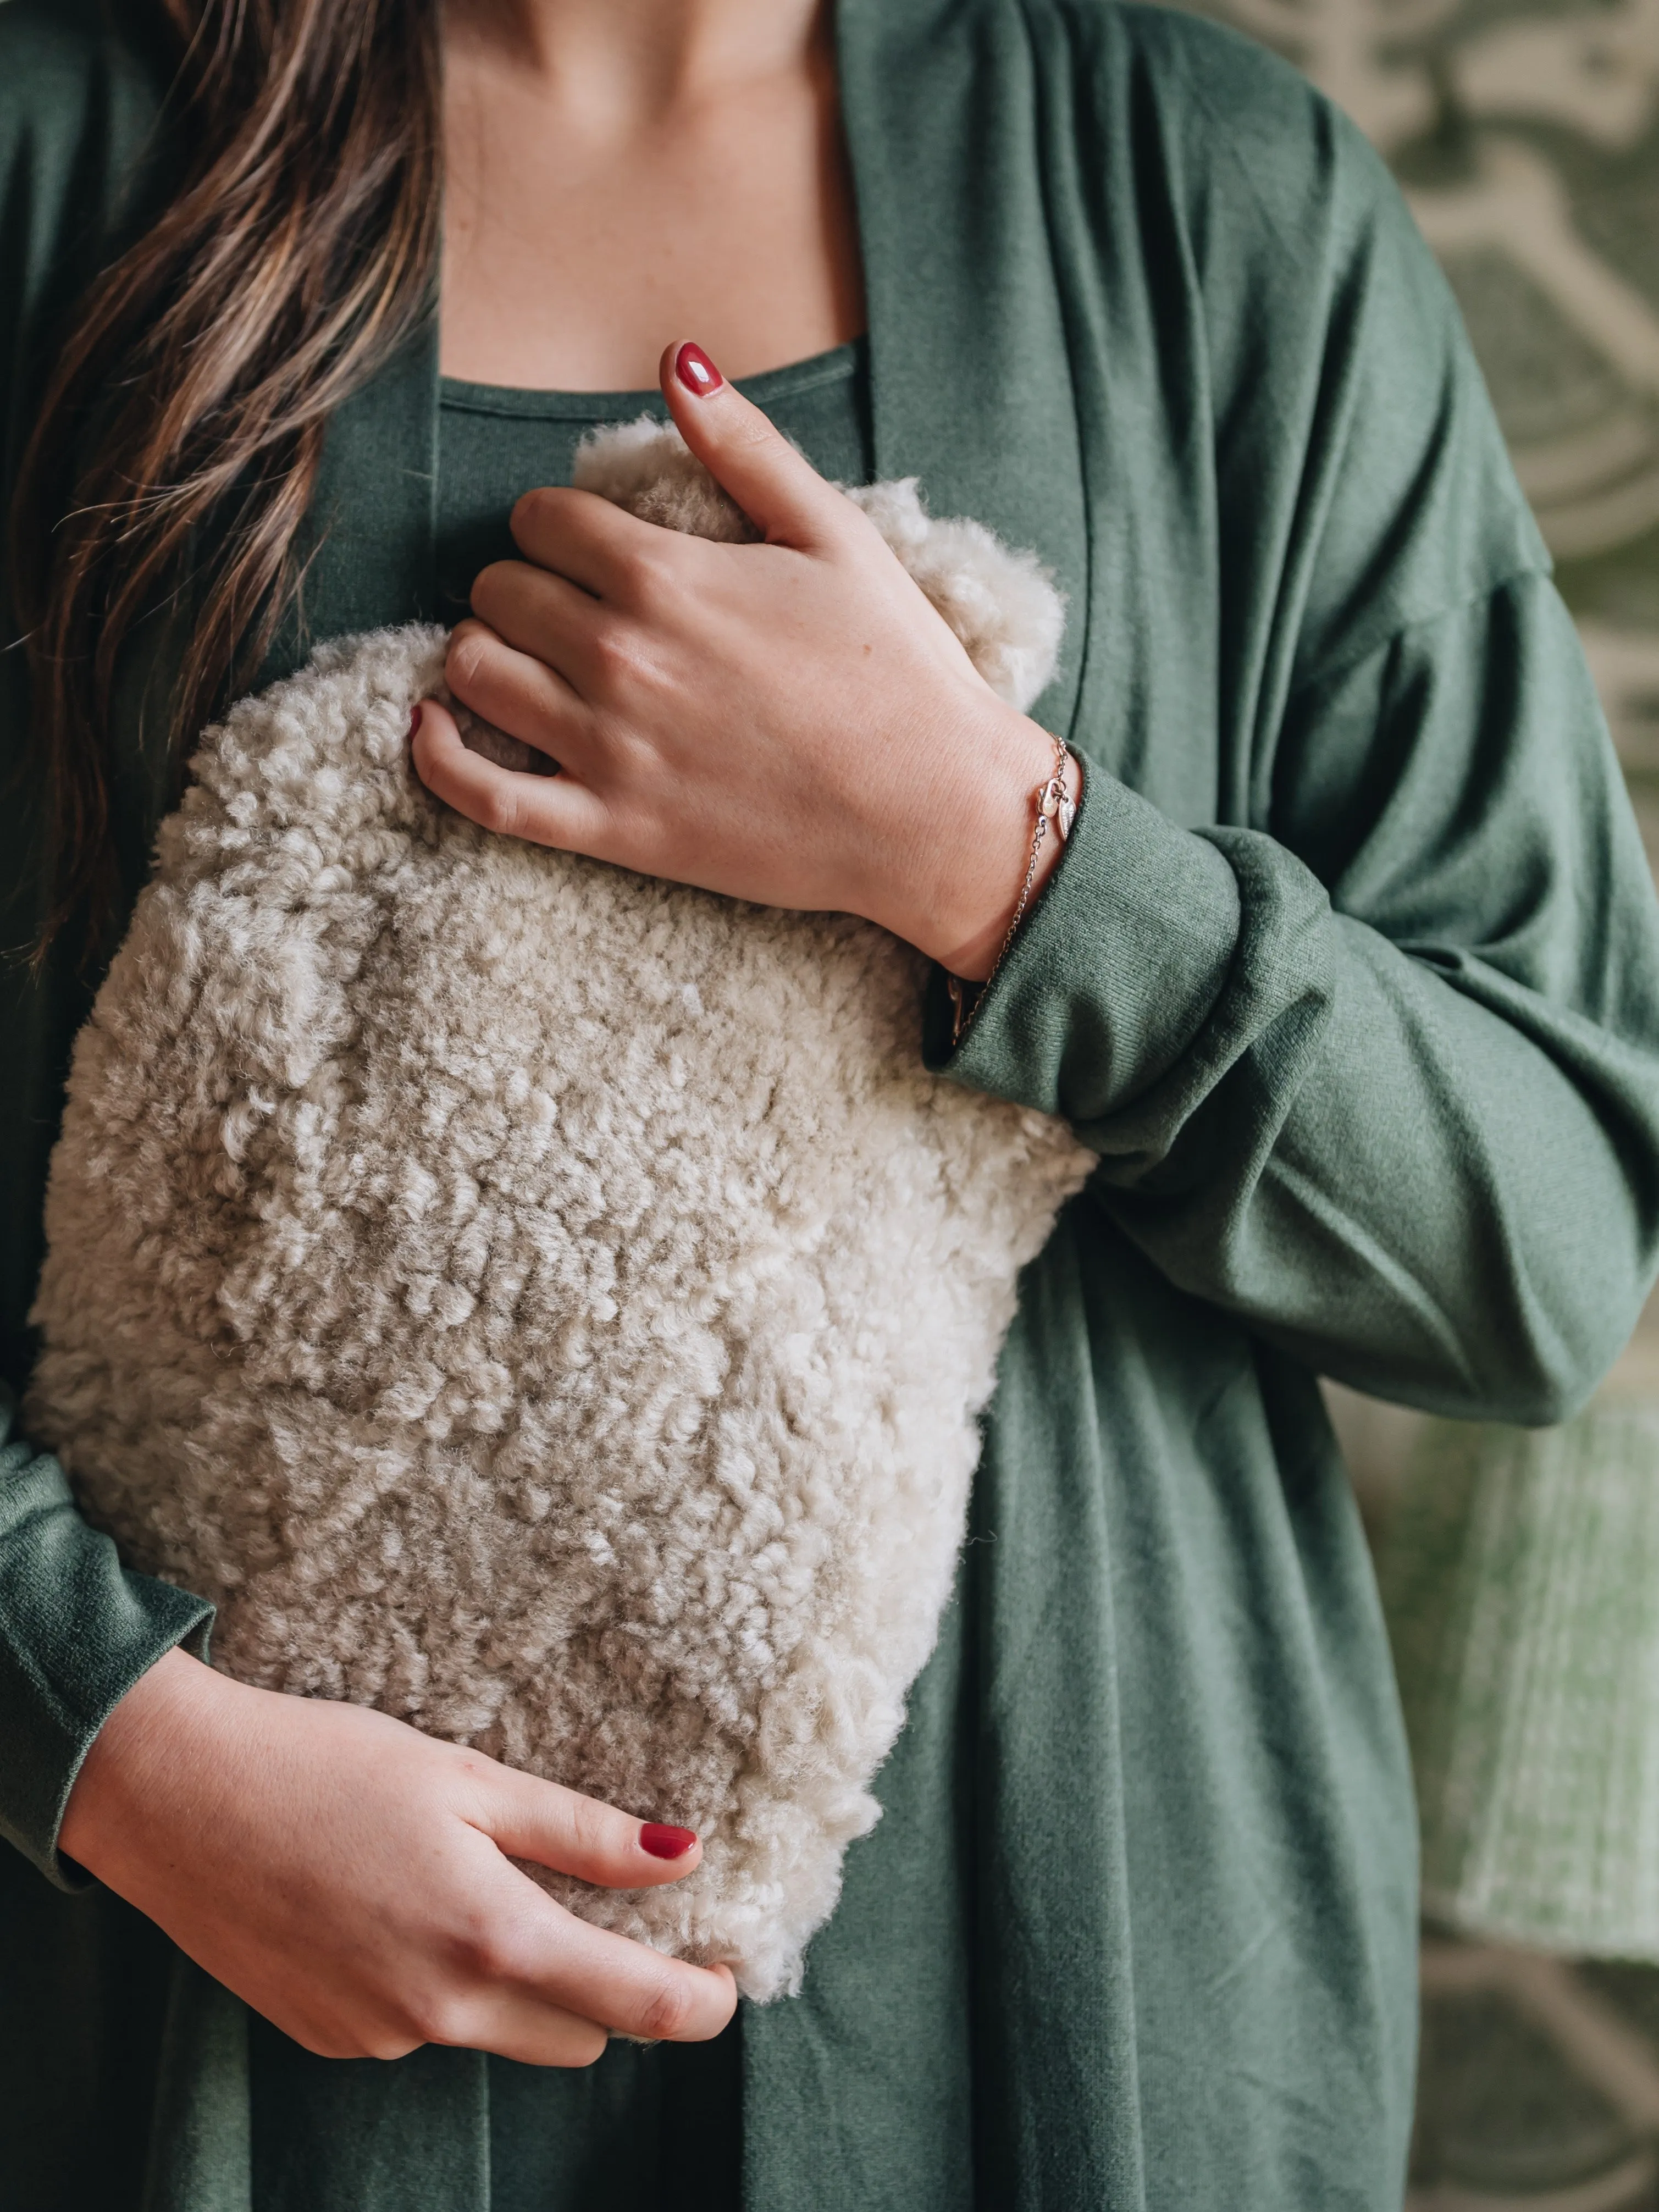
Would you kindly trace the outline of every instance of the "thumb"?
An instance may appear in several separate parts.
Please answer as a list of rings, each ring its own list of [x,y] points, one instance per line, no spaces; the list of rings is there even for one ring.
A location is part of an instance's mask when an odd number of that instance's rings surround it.
[[[673,417],[689,447],[770,542],[804,548],[836,536],[855,510],[780,433],[763,412],[733,388],[700,346],[688,341],[669,345],[661,359],[660,384]]]

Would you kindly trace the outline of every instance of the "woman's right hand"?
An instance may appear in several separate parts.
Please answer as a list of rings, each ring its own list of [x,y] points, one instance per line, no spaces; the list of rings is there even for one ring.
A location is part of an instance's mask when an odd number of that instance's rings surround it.
[[[200,1966],[309,2051],[329,2057],[397,2057],[427,2042],[475,2048],[535,2064],[581,2066],[598,2058],[611,2029],[641,2039],[697,2040],[717,2035],[732,2016],[737,1992],[728,1968],[697,1968],[577,1919],[510,1862],[521,1857],[606,1887],[637,1889],[681,1878],[701,1862],[695,1838],[672,1859],[647,1850],[637,1819],[360,1706],[279,1694],[239,1685],[175,1650],[145,1674],[115,1709],[94,1741],[72,1790],[59,1838],[64,1852],[160,1925]],[[659,1845],[690,1832],[655,1832]]]

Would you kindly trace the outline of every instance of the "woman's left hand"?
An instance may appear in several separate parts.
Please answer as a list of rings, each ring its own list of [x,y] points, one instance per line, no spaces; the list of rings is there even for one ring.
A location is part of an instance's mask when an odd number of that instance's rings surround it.
[[[538,489],[517,501],[511,525],[524,558],[485,568],[448,651],[446,680],[466,708],[559,763],[558,776],[513,773],[466,750],[443,706],[423,702],[414,744],[416,769],[434,793],[484,827],[767,905],[854,913],[890,929],[966,978],[988,974],[1006,930],[1030,851],[1034,793],[1053,769],[1053,740],[995,696],[872,526],[727,383],[697,388],[698,349],[678,346],[664,355],[662,387],[685,440],[764,534],[764,543],[714,544],[640,521],[599,496],[569,489]],[[1048,837],[1039,884],[1059,852]]]

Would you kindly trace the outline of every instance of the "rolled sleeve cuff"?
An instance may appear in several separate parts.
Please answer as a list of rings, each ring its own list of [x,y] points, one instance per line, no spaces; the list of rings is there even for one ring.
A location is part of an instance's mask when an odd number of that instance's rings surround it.
[[[140,1677],[169,1650],[187,1642],[203,1656],[214,1608],[204,1601],[167,1583],[123,1569],[112,1540],[83,1521],[59,1462],[15,1436],[15,1401],[0,1386],[0,1832],[58,1886],[75,1889],[88,1880],[58,1850],[58,1836],[67,1800],[87,1752],[110,1712]]]
[[[1208,1020],[1225,985],[1242,927],[1239,886],[1227,856],[1206,837],[1182,829],[1100,768],[1088,768],[1078,817],[1060,860],[982,997],[959,1046],[952,1048],[949,994],[942,970],[932,976],[924,1018],[923,1056],[930,1067],[973,1088],[1068,1119],[1087,1143],[1091,1125],[1126,1106],[1175,1066]]]

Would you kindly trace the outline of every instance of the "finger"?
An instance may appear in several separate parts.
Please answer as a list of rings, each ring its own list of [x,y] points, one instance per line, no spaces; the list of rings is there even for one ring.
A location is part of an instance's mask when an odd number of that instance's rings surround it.
[[[544,1989],[549,2000],[622,2033],[650,2039],[699,2040],[720,2032],[736,2003],[735,1983],[727,1967],[692,1967],[553,1907],[554,1919],[535,1915],[522,1933],[516,1971]],[[603,1887],[639,1889],[692,1872],[701,1863],[701,1840],[688,1828],[640,1821],[596,1799],[511,1770],[491,1775],[476,1819],[498,1847],[512,1856],[556,1869]],[[547,1954],[538,1965],[534,1954],[545,1944]]]
[[[502,1850],[604,1887],[635,1889],[681,1879],[702,1863],[702,1844],[695,1831],[683,1826],[641,1821],[597,1799],[514,1770],[505,1770],[478,1823]]]
[[[603,2055],[611,2038],[607,2028],[547,2002],[532,1993],[506,1987],[480,1993],[461,2008],[441,2040],[458,2046],[482,2051],[524,2063],[553,2068],[586,2068]]]
[[[602,804],[568,772],[550,776],[506,770],[465,747],[453,716],[437,702],[428,699],[418,705],[411,751],[416,773],[433,794],[485,830],[557,848],[603,859],[609,818]]]
[[[476,577],[470,599],[475,617],[508,644],[562,671],[584,653],[602,616],[602,602],[563,576],[520,560],[491,563]]]
[[[591,689],[595,671],[584,665],[584,653],[573,635],[561,634],[555,616],[538,645],[508,641],[487,622],[469,617],[456,627],[446,653],[445,678],[455,696],[474,712],[558,760],[561,745],[574,758],[580,753],[586,721],[584,689]],[[520,608],[518,624],[521,635],[534,618]]]
[[[509,518],[513,537],[528,560],[568,580],[598,599],[623,599],[630,597],[641,562],[660,541],[661,531],[595,493],[562,487],[538,487],[520,496]]]
[[[615,2032],[648,2040],[700,2041],[719,2033],[730,2020],[736,2005],[736,1984],[729,1966],[696,1966],[580,1919],[538,1893],[538,1900],[549,1906],[549,1918],[524,1929],[507,1979],[537,1990],[549,2003],[590,2019]]]
[[[729,385],[700,347],[686,341],[666,348],[659,370],[665,398],[687,444],[769,541],[805,549],[842,536],[856,511],[778,431],[763,412]]]

